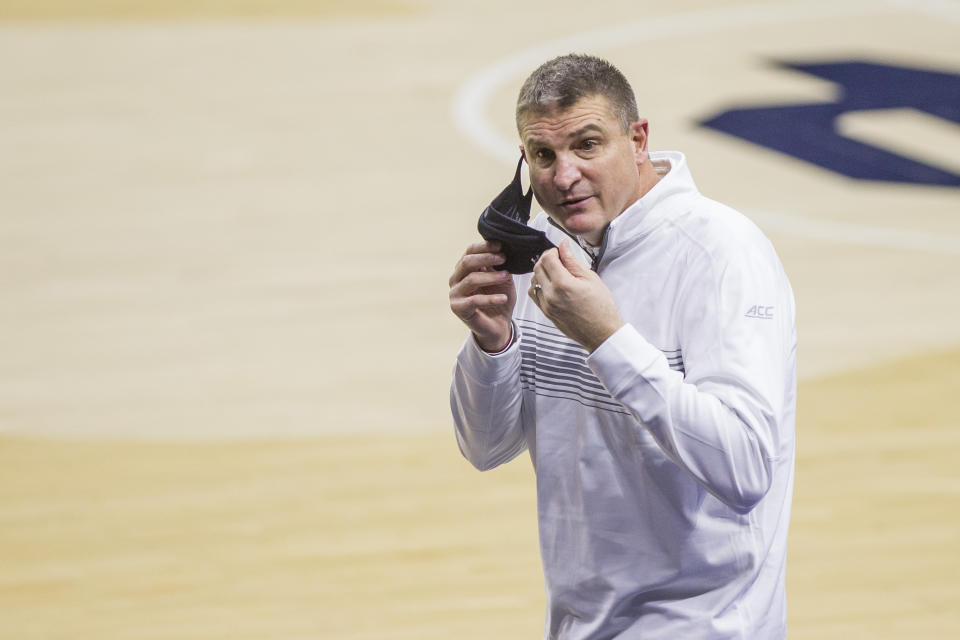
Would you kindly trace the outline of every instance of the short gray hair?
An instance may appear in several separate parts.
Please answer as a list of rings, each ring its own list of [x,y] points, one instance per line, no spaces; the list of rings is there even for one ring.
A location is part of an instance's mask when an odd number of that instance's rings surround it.
[[[519,131],[523,119],[529,112],[540,112],[568,108],[583,98],[602,95],[608,100],[613,114],[620,122],[624,132],[628,131],[631,124],[639,120],[639,114],[633,90],[623,74],[609,62],[598,57],[580,54],[567,54],[545,62],[526,79],[519,93],[516,109],[516,123]]]

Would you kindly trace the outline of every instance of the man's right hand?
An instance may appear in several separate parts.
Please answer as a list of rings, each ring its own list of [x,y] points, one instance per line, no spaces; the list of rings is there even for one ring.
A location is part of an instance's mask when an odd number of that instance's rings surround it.
[[[489,352],[496,352],[506,347],[511,337],[511,319],[516,300],[516,291],[511,274],[504,270],[495,270],[495,266],[505,263],[505,256],[499,252],[500,244],[496,242],[483,242],[470,245],[458,262],[449,281],[450,290],[449,294],[451,311],[462,320],[473,333],[480,347]]]

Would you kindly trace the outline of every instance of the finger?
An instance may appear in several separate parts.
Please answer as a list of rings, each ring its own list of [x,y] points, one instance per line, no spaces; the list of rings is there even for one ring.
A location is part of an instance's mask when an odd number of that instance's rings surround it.
[[[556,249],[550,249],[542,254],[534,266],[533,272],[534,276],[531,280],[536,280],[542,284],[548,284],[550,281],[550,273],[546,270],[546,265],[549,261],[551,255],[556,253]]]
[[[501,243],[496,241],[483,241],[485,242],[476,243],[469,245],[465,254],[490,253],[496,253],[500,251],[501,247]]]
[[[501,253],[492,253],[488,252],[478,253],[470,253],[468,248],[468,253],[464,254],[458,262],[448,282],[451,287],[471,273],[478,271],[490,271],[494,267],[504,263],[506,259],[505,255]]]
[[[451,301],[450,307],[454,314],[470,327],[471,331],[482,332],[489,331],[491,324],[497,324],[498,318],[504,320],[509,318],[507,297],[503,294],[479,294],[471,297]]]
[[[452,300],[450,305],[452,310],[457,316],[467,320],[474,316],[477,311],[502,307],[508,302],[508,298],[506,294],[477,294],[471,296]]]
[[[558,257],[563,267],[573,275],[579,277],[585,275],[586,268],[577,258],[568,240],[564,239],[559,246]]]
[[[542,285],[539,286],[541,287],[538,291],[536,283],[532,283],[527,292],[529,298],[536,304],[538,308],[541,308],[541,298],[543,295]]]
[[[552,282],[558,278],[562,278],[567,272],[560,259],[558,249],[551,249],[543,253],[538,263],[542,273],[547,282]]]
[[[538,282],[542,283],[548,281],[548,279],[539,260],[534,265],[530,282],[530,286],[532,291],[533,283]]]
[[[512,277],[510,273],[506,271],[475,271],[468,274],[459,281],[453,284],[450,289],[450,297],[466,297],[472,295],[477,291],[485,287],[502,285],[510,282]]]
[[[476,271],[450,287],[450,298],[465,298],[473,295],[477,293],[490,293],[484,289],[493,289],[506,294],[504,287],[512,287],[513,283],[511,280],[510,274],[505,271]]]

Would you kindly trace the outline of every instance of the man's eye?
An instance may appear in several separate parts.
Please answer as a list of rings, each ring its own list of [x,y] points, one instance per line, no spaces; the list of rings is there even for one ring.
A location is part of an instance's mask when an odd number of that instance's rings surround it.
[[[581,142],[581,148],[587,151],[594,150],[598,146],[598,142],[595,140],[589,139]]]
[[[537,160],[544,161],[549,161],[552,156],[549,150],[540,149],[542,150],[537,150],[535,155]]]

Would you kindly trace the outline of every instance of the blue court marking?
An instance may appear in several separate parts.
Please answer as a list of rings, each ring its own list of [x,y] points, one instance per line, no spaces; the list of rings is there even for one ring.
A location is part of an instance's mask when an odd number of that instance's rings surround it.
[[[731,109],[701,121],[702,125],[780,152],[854,179],[956,187],[960,186],[960,175],[842,135],[837,130],[837,119],[845,113],[898,108],[912,108],[960,125],[960,74],[865,61],[832,61],[809,64],[782,62],[776,63],[780,68],[801,72],[836,83],[841,88],[834,102]]]

